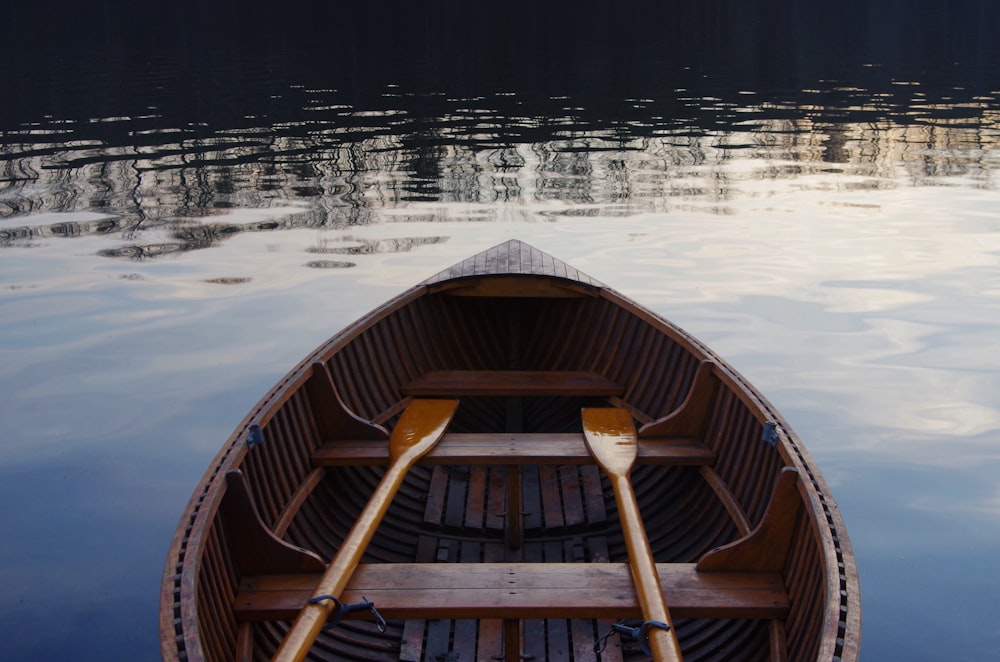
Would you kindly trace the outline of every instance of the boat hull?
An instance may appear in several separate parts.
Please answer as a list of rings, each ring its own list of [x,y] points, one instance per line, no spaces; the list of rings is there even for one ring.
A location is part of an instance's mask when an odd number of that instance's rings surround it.
[[[593,645],[616,619],[641,617],[628,591],[627,550],[609,482],[582,449],[580,408],[614,406],[628,410],[639,431],[639,459],[631,477],[685,660],[854,660],[860,640],[860,602],[853,554],[838,510],[818,471],[788,424],[752,386],[701,342],[622,295],[523,243],[512,241],[484,252],[412,288],[339,332],[302,361],[252,409],[216,457],[188,505],[169,552],[161,600],[161,647],[164,660],[270,659],[316,576],[316,567],[255,566],[241,550],[251,547],[227,508],[227,475],[238,470],[264,533],[326,561],[332,559],[386,469],[385,436],[413,398],[454,397],[461,403],[439,447],[411,469],[368,546],[350,595],[367,588],[387,607],[385,633],[370,619],[347,619],[320,634],[310,659],[486,659],[516,645],[537,659],[594,659]],[[756,534],[777,545],[763,565],[740,561],[761,525],[778,521],[787,514],[775,533]],[[626,641],[606,647],[600,659],[643,659],[640,645]],[[286,603],[264,595],[262,577],[283,577]],[[397,599],[401,568],[425,582]],[[775,504],[778,480],[789,470],[797,476],[785,500]],[[550,568],[550,594],[538,591],[540,568]],[[499,594],[496,578],[508,577],[519,589]],[[712,551],[728,545],[743,545],[727,560]],[[737,595],[737,581],[758,582]]]

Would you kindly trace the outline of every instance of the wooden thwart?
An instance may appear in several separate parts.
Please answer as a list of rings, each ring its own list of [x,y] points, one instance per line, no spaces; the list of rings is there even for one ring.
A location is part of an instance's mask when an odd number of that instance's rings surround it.
[[[447,433],[439,443],[417,462],[421,464],[460,465],[505,464],[593,464],[594,460],[579,433]],[[651,438],[639,440],[637,464],[709,465],[714,463],[715,455],[707,446],[695,440],[674,438]],[[388,441],[352,440],[325,443],[313,453],[312,460],[315,465],[324,466],[388,464]]]
[[[468,370],[446,370],[425,373],[402,388],[403,394],[415,396],[549,396],[571,395],[582,396],[621,396],[625,389],[620,385],[595,373],[574,371]]]
[[[485,618],[630,618],[642,615],[627,563],[403,563],[399,564],[359,564],[342,594],[343,602],[360,602],[365,595],[386,619]],[[779,619],[788,614],[789,601],[779,572],[698,572],[693,563],[655,565],[671,614],[680,618],[750,618]],[[319,574],[249,576],[241,583],[234,605],[235,616],[241,621],[286,620],[295,616],[311,596]],[[364,612],[353,617],[367,618]]]

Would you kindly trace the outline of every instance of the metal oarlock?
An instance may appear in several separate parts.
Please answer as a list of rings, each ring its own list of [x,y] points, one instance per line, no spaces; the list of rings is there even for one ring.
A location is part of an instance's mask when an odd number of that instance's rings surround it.
[[[337,598],[331,595],[320,595],[314,597],[309,600],[309,604],[316,604],[325,600],[330,600],[334,602],[335,607],[325,626],[328,628],[336,627],[342,618],[348,614],[358,611],[367,610],[375,617],[376,622],[379,632],[385,632],[386,628],[386,622],[376,609],[373,602],[368,601],[366,597],[362,596],[365,602],[352,604],[344,604]]]
[[[622,636],[638,642],[640,647],[645,654],[652,655],[649,643],[649,638],[648,633],[651,628],[656,628],[664,630],[670,630],[670,625],[659,621],[655,621],[650,620],[644,622],[636,627],[627,626],[622,622],[612,625],[608,632],[596,641],[594,645],[594,653],[602,653],[606,647],[608,639],[616,633]]]

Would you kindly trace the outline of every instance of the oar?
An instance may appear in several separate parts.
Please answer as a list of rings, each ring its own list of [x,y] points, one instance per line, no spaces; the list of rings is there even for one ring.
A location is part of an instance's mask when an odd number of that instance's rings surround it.
[[[650,647],[655,660],[659,662],[682,660],[682,655],[669,613],[630,478],[630,472],[637,455],[637,436],[631,417],[626,410],[618,408],[583,408],[582,413],[584,437],[589,451],[611,480],[625,538],[633,580],[647,627],[643,628],[648,635]]]
[[[390,465],[314,590],[315,598],[301,610],[272,660],[286,662],[303,660],[337,603],[333,598],[338,598],[346,587],[377,527],[411,466],[435,445],[444,434],[458,404],[458,400],[414,400],[405,410],[391,433],[389,443]]]

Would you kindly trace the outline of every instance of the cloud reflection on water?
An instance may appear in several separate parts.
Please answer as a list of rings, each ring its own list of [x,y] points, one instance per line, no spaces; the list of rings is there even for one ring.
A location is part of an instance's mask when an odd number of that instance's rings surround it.
[[[742,109],[699,97],[711,117],[740,114],[719,127],[655,125],[623,133],[564,114],[536,141],[539,118],[491,116],[488,102],[463,100],[419,134],[410,114],[316,107],[317,126],[280,126],[197,137],[166,131],[143,134],[156,143],[138,148],[49,134],[46,152],[8,143],[0,213],[0,382],[10,390],[0,404],[6,431],[0,465],[11,491],[48,479],[52,470],[88,472],[57,494],[62,540],[83,534],[67,525],[104,509],[98,531],[133,555],[114,598],[133,606],[152,602],[163,547],[191,486],[240,417],[285,370],[327,336],[400,290],[477,251],[515,235],[559,257],[695,333],[759,387],[799,432],[842,506],[858,550],[877,652],[899,646],[895,615],[911,584],[945,595],[951,590],[920,575],[927,552],[908,567],[898,561],[918,547],[959,556],[970,539],[995,550],[995,469],[1000,464],[997,345],[1000,237],[996,99],[955,122],[879,115],[860,102],[843,109],[851,121],[831,122],[835,108],[766,109],[751,94],[752,104]],[[19,605],[53,581],[16,580],[0,606],[15,612]],[[45,574],[30,554],[9,540],[11,573]],[[107,549],[77,550],[108,578]],[[509,144],[495,144],[502,121],[524,133]],[[19,519],[15,523],[43,545],[51,534]],[[90,580],[68,587],[73,597],[92,595]],[[322,259],[355,264],[349,268],[307,268]],[[102,497],[80,498],[98,482],[108,490]],[[107,125],[140,127],[143,121],[124,119]],[[135,529],[148,514],[157,530]],[[779,111],[796,117],[761,117]]]

